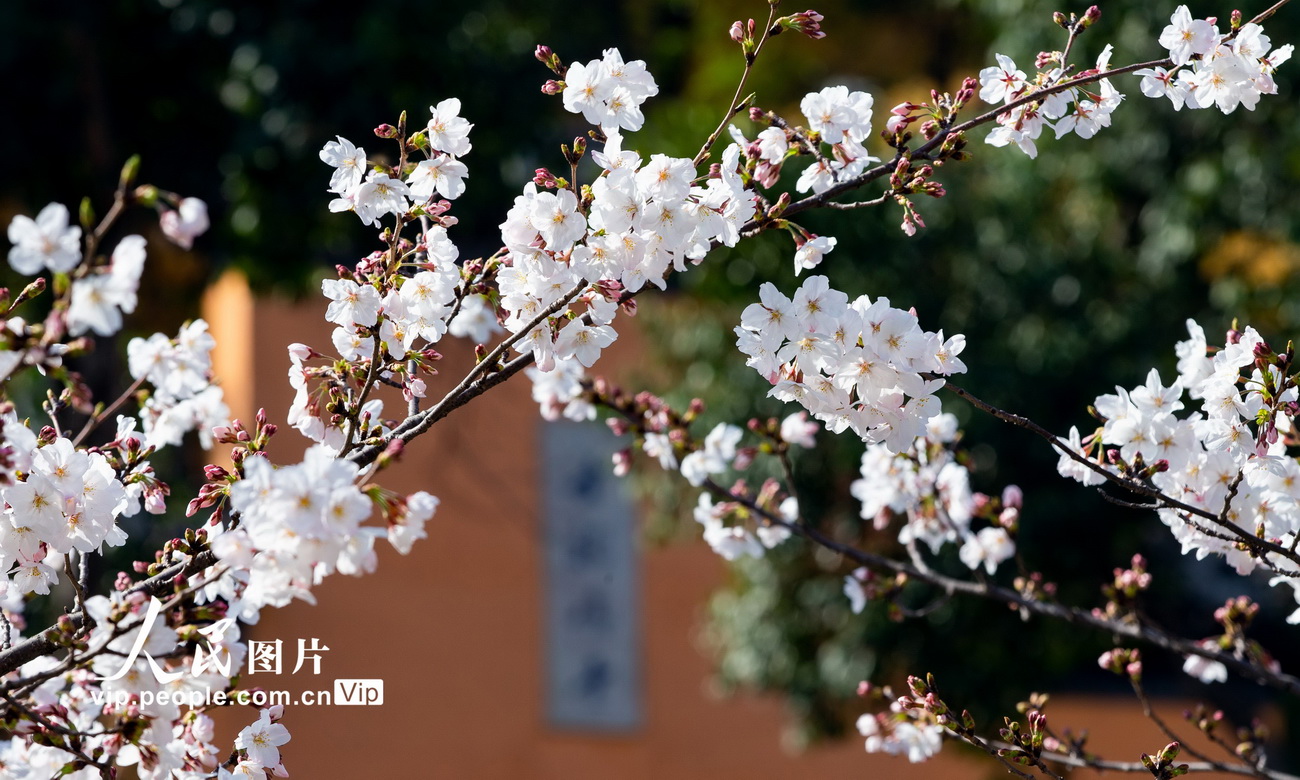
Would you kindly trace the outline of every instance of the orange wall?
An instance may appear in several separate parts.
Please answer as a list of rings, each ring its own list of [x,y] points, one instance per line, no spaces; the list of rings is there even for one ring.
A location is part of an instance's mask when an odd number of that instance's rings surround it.
[[[627,735],[609,736],[552,731],[545,723],[538,471],[535,458],[539,420],[527,380],[520,377],[456,412],[407,449],[403,463],[381,477],[384,485],[403,492],[426,488],[443,502],[409,557],[400,556],[381,540],[379,572],[361,579],[333,575],[315,590],[318,606],[298,602],[281,610],[267,610],[250,635],[296,648],[297,639],[319,638],[326,646],[320,676],[289,674],[295,652],[288,650],[283,675],[247,677],[248,683],[298,691],[330,687],[334,678],[382,678],[386,701],[381,707],[290,707],[283,721],[295,738],[284,750],[286,767],[297,778],[365,777],[627,779],[654,778],[978,778],[1007,776],[994,762],[949,745],[938,759],[921,765],[864,752],[858,739],[792,756],[781,748],[782,707],[775,697],[709,695],[710,663],[696,644],[705,601],[724,578],[724,563],[700,543],[642,549],[643,727]],[[281,424],[292,396],[285,378],[289,363],[284,346],[297,340],[328,350],[330,342],[321,302],[252,301],[238,278],[225,278],[209,297],[204,310],[219,340],[216,362],[235,416],[250,419],[253,397]],[[1051,722],[1091,728],[1096,751],[1129,761],[1167,741],[1137,711],[1132,699],[1053,699]],[[446,374],[430,383],[430,397],[438,397],[468,364],[468,349],[444,341]],[[296,458],[305,439],[283,426],[274,448],[281,463]],[[1162,709],[1175,724],[1182,705],[1172,702]],[[238,728],[255,715],[248,711],[228,721]],[[622,360],[635,359],[637,349],[625,342]]]

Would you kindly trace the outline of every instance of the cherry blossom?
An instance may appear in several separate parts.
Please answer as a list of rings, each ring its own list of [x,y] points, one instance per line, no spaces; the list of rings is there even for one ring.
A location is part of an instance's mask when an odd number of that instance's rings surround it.
[[[433,149],[455,157],[459,157],[469,153],[473,147],[467,136],[474,125],[459,116],[461,109],[461,101],[457,98],[448,98],[429,108],[431,116],[427,126],[428,141]]]
[[[23,215],[16,215],[8,227],[8,238],[13,245],[8,254],[9,263],[19,274],[34,275],[45,269],[63,274],[73,269],[81,260],[80,245],[81,227],[69,224],[69,212],[63,204],[51,203],[42,209],[35,220]]]
[[[327,142],[319,154],[321,160],[336,169],[330,180],[329,192],[344,195],[354,190],[363,180],[367,167],[365,149],[355,146],[349,141],[341,136],[337,136],[337,141]]]

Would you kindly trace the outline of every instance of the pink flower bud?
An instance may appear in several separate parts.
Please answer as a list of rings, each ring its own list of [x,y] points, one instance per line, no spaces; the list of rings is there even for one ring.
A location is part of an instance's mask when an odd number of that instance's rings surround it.
[[[782,20],[787,28],[800,32],[814,40],[824,38],[826,34],[821,28],[820,23],[824,17],[819,13],[813,10],[794,14]]]
[[[542,188],[553,189],[556,187],[556,177],[547,168],[537,168],[533,179],[533,183]]]
[[[1013,484],[1005,487],[1001,495],[1001,501],[1004,507],[1020,509],[1023,505],[1023,492],[1019,487]]]
[[[190,249],[195,238],[207,231],[210,225],[206,203],[200,199],[190,197],[181,200],[176,210],[164,210],[160,217],[160,226],[163,232],[171,241],[184,249]]]

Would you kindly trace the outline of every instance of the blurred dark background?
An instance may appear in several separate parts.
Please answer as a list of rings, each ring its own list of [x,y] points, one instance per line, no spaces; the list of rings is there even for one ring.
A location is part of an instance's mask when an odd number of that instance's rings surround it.
[[[602,2],[599,12],[554,2],[434,4],[384,0],[348,6],[299,0],[264,3],[203,0],[87,0],[75,3],[0,3],[0,64],[10,120],[0,124],[7,174],[0,186],[0,219],[90,195],[105,209],[124,158],[143,153],[142,179],[210,203],[213,229],[190,255],[152,239],[142,304],[127,333],[169,331],[197,310],[197,292],[226,267],[242,268],[259,289],[311,296],[323,271],[371,251],[373,234],[356,219],[327,213],[329,171],[316,152],[339,134],[377,154],[383,147],[370,130],[406,110],[417,125],[436,102],[457,95],[474,128],[468,193],[455,204],[461,221],[452,234],[466,258],[494,251],[505,208],[536,166],[561,166],[558,145],[586,129],[537,88],[549,75],[531,56],[537,43],[549,44],[566,61],[595,59],[607,45],[646,62],[662,89],[629,146],[688,157],[718,120],[740,71],[738,49],[725,35],[732,20],[767,14],[762,0]],[[1181,111],[1141,96],[1134,78],[1116,80],[1128,99],[1096,139],[1041,139],[1039,159],[973,142],[974,160],[944,170],[949,198],[917,203],[930,227],[907,239],[896,207],[807,215],[803,226],[841,242],[820,269],[842,288],[916,306],[926,329],[967,333],[968,390],[1058,431],[1087,422],[1084,407],[1099,393],[1140,382],[1151,365],[1173,378],[1173,347],[1190,316],[1218,335],[1238,316],[1281,346],[1300,324],[1294,191],[1300,170],[1300,120],[1290,62],[1278,76],[1279,96],[1263,98],[1255,112]],[[852,696],[859,679],[899,683],[906,673],[935,671],[949,697],[983,716],[1001,713],[1032,690],[1120,688],[1093,663],[1108,639],[1020,618],[998,607],[957,601],[919,622],[891,623],[882,604],[852,617],[839,590],[846,563],[793,542],[765,560],[742,563],[714,602],[709,636],[726,686],[782,691],[790,703],[792,735],[799,743],[843,733],[863,706]],[[878,126],[891,105],[954,87],[1004,52],[1029,71],[1037,51],[1063,45],[1050,13],[1085,10],[1029,0],[932,0],[905,4],[833,0],[818,4],[828,36],[819,42],[789,34],[772,41],[751,84],[760,105],[796,118],[801,95],[836,82],[874,93]],[[1184,560],[1164,527],[1149,513],[1119,509],[1055,475],[1055,456],[1040,441],[945,398],[963,421],[978,488],[994,493],[1013,481],[1026,491],[1021,551],[1073,604],[1100,604],[1099,586],[1137,550],[1149,558],[1157,579],[1145,607],[1164,624],[1196,638],[1216,633],[1211,610],[1244,586],[1218,562]],[[761,280],[793,289],[793,247],[785,235],[765,237],[716,256],[679,280],[670,304],[644,306],[656,389],[678,402],[703,396],[711,420],[785,414],[735,352],[731,329]],[[797,461],[807,514],[845,538],[889,551],[889,537],[862,529],[848,491],[863,446],[855,440],[822,436],[823,448]],[[1079,41],[1075,62],[1089,63],[1109,41],[1117,65],[1162,55],[1156,40],[1174,4],[1122,0],[1102,4],[1103,19]],[[1149,684],[1163,694],[1212,695],[1237,718],[1268,708],[1299,724],[1294,704],[1253,686],[1234,683],[1202,692],[1179,673],[1182,659],[1149,653]],[[657,478],[651,465],[639,485],[657,507],[646,531],[656,541],[695,534],[679,485]],[[1298,661],[1283,620],[1295,606],[1288,590],[1271,591],[1261,578],[1248,584],[1266,607],[1256,635],[1292,669]],[[1288,7],[1265,26],[1276,46],[1300,38],[1300,12]],[[1226,19],[1232,8],[1197,2],[1191,12]],[[154,223],[144,214],[123,227],[148,233]],[[938,565],[960,572],[954,549]],[[917,589],[914,607],[934,595]]]

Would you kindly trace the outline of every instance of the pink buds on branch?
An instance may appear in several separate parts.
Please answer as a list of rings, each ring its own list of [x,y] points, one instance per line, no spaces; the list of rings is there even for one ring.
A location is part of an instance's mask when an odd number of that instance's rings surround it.
[[[543,45],[539,45],[535,51],[535,58],[562,79],[567,72],[567,68],[550,47]]]
[[[785,29],[801,33],[814,40],[824,38],[826,34],[822,29],[820,24],[823,19],[823,15],[813,10],[803,12],[779,18],[769,33],[771,35],[776,35]]]

